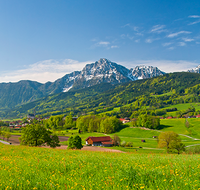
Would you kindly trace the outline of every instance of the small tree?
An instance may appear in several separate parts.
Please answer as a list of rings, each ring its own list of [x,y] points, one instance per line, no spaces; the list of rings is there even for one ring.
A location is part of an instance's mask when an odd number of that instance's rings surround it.
[[[5,132],[5,137],[7,138],[7,142],[11,136],[11,133],[9,132]]]
[[[50,139],[47,143],[47,145],[53,148],[59,147],[60,146],[59,141],[59,139],[57,135],[53,134]]]
[[[83,147],[82,143],[82,139],[77,135],[75,137],[71,136],[68,140],[68,149],[81,149]]]
[[[65,124],[64,125],[66,129],[75,127],[75,122],[73,121],[73,117],[70,115],[69,115],[65,117]]]
[[[183,143],[176,141],[172,141],[169,146],[171,150],[176,150],[177,152],[177,154],[179,154],[184,151],[185,151],[185,145]]]
[[[120,145],[123,147],[127,146],[126,145],[126,141],[122,141]]]
[[[116,135],[114,135],[113,138],[113,146],[119,146],[121,141],[121,139]]]
[[[7,132],[3,131],[1,133],[3,140],[5,139],[5,135],[6,133]]]
[[[164,132],[159,135],[158,140],[158,146],[162,148],[162,147],[166,147],[168,153],[170,152],[177,151],[178,154],[180,154],[182,150],[183,151],[185,150],[185,146],[182,142],[181,144],[181,140],[178,134],[172,131],[168,131],[170,132]]]
[[[45,144],[51,147],[55,148],[57,146],[61,146],[57,143],[59,143],[58,137],[54,134],[53,136],[52,133],[43,126],[38,124],[34,125],[28,125],[24,128],[22,130],[22,136],[19,138],[20,142],[21,145],[38,146],[45,145]]]

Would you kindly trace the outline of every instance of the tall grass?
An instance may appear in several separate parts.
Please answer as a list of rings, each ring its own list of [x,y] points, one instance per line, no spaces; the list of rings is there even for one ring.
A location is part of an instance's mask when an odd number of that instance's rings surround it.
[[[196,189],[200,188],[200,170],[199,155],[177,155],[155,154],[132,154],[100,152],[74,151],[55,149],[37,148],[18,146],[12,146],[0,145],[0,166],[1,170],[0,175],[0,189],[62,189],[117,189],[121,190],[128,189]]]

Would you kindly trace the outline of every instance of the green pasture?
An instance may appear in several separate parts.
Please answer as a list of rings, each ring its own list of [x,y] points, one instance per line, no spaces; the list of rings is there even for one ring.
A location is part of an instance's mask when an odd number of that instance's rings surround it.
[[[173,91],[172,93],[171,91],[163,94],[158,95],[152,94],[151,95],[151,96],[158,97],[165,96],[169,96],[173,95]]]
[[[78,130],[76,129],[72,130],[68,130],[68,133],[64,134],[67,136],[71,136],[71,134],[75,135],[77,134],[82,138],[82,142],[85,146],[85,139],[90,136],[94,136],[96,137],[109,135],[112,139],[113,135],[115,135],[119,136],[121,140],[121,142],[125,141],[126,143],[130,141],[133,145],[132,149],[135,151],[133,148],[139,149],[137,148],[142,147],[145,152],[151,152],[153,151],[149,148],[156,149],[156,152],[163,152],[163,150],[158,149],[157,139],[153,138],[153,136],[159,136],[160,132],[173,131],[179,134],[184,134],[179,136],[187,147],[189,145],[199,144],[199,141],[194,140],[193,138],[195,138],[200,139],[200,118],[191,118],[187,119],[191,127],[187,128],[185,124],[186,119],[182,118],[178,119],[161,119],[160,121],[161,125],[161,129],[159,130],[147,130],[143,128],[132,127],[131,123],[129,123],[125,124],[126,127],[118,132],[111,134],[106,134],[94,132],[92,133],[84,133],[78,134]],[[126,148],[121,147],[117,147],[115,148],[121,150],[121,148],[125,150],[122,151],[128,152],[133,151],[127,147]],[[67,144],[67,142],[63,142],[60,144]],[[145,139],[145,142],[140,141]]]
[[[133,128],[131,123],[129,123],[125,124],[123,129],[115,133],[111,134],[106,134],[94,132],[92,133],[83,133],[79,134],[77,129],[71,129],[60,131],[56,131],[57,135],[65,136],[78,135],[82,138],[82,142],[84,146],[85,144],[85,139],[90,136],[96,136],[94,137],[105,136],[111,136],[111,138],[115,135],[119,136],[121,140],[121,142],[127,142],[125,143],[131,142],[133,147],[117,147],[115,148],[120,150],[123,149],[123,151],[128,152],[133,152],[137,149],[139,149],[139,152],[153,152],[151,151],[159,152],[163,152],[163,150],[160,150],[158,147],[157,139],[153,138],[153,136],[160,136],[158,135],[162,132],[171,131],[177,132],[175,133],[182,134],[180,136],[183,142],[186,146],[191,145],[200,144],[200,141],[194,139],[200,139],[200,118],[188,118],[187,120],[189,123],[189,127],[185,126],[186,119],[182,118],[178,119],[161,119],[160,121],[161,125],[161,129],[159,130],[148,130],[144,128],[134,127]],[[67,141],[66,141],[60,144],[67,145]],[[142,151],[138,148],[142,146]],[[14,133],[13,135],[17,134],[21,134],[19,133]],[[146,140],[143,143],[142,140]]]
[[[133,127],[130,127],[122,129],[120,132],[114,133],[117,135],[121,137],[127,137],[142,138],[152,138],[154,136],[158,136],[159,134],[159,132],[152,130],[146,130],[141,128]]]
[[[141,150],[129,153],[94,152],[76,150],[72,151],[68,150],[28,147],[20,146],[4,145],[0,144],[0,166],[1,170],[0,175],[0,189],[10,189],[21,190],[38,189],[42,190],[47,189],[55,189],[59,190],[70,189],[80,190],[113,189],[121,190],[144,189],[182,189],[187,190],[200,188],[200,163],[200,155],[179,155],[148,153],[150,154],[141,153],[137,153]]]
[[[164,107],[167,109],[171,108],[175,108],[174,107],[178,109],[178,111],[185,110],[186,110],[190,107],[194,107],[196,110],[200,110],[200,103],[183,103],[185,104],[180,104],[172,105],[168,107]]]
[[[119,112],[120,111],[120,107],[117,107],[113,108],[113,110],[102,112],[104,113],[100,113],[100,115],[103,114],[115,112]]]
[[[161,119],[160,122],[162,128],[164,128],[160,130],[164,132],[167,131],[173,131],[179,134],[189,135],[190,136],[196,138],[200,138],[200,118],[187,118],[188,123],[189,121],[190,127],[188,128],[185,126],[186,120],[185,118],[180,118],[178,119]]]
[[[189,135],[188,129],[185,126],[185,118],[182,118],[178,119],[162,119],[160,120],[161,128],[164,128],[160,130],[164,132],[167,131],[173,131],[179,134],[182,134]]]

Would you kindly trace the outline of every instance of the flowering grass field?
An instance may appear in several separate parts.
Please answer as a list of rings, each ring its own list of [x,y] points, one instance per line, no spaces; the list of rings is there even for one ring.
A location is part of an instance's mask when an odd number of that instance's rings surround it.
[[[120,153],[99,152],[81,151],[73,151],[57,149],[39,148],[4,145],[0,144],[0,189],[27,189],[93,189],[122,189],[163,189],[200,189],[200,155],[179,155],[157,154]]]

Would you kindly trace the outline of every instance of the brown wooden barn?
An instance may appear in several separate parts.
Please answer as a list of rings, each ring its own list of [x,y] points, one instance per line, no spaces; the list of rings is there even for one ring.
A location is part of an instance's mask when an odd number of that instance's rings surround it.
[[[109,147],[113,145],[112,138],[109,136],[104,136],[102,137],[89,137],[84,141],[86,141],[86,145],[98,146],[102,146]]]

